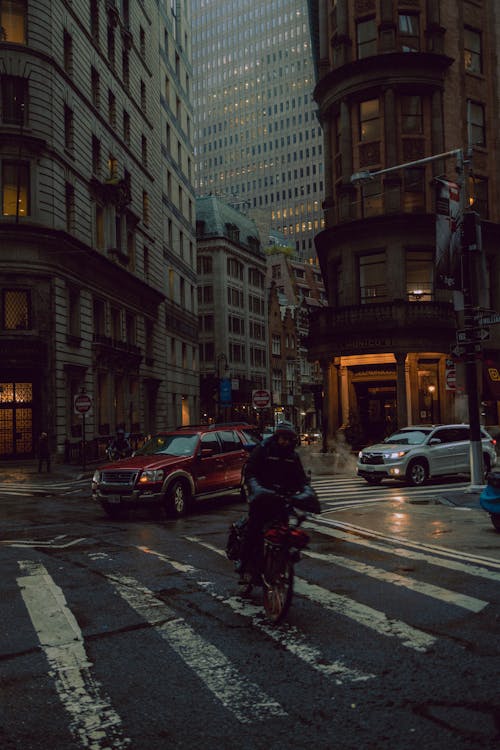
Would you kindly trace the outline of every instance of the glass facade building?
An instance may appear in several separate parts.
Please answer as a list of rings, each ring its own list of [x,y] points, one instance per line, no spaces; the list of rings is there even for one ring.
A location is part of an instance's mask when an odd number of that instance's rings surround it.
[[[323,170],[323,138],[312,94],[314,87],[314,70],[307,3],[301,0],[192,0],[193,66],[193,100],[195,112],[195,183],[198,195],[215,195],[246,212],[257,222],[264,245],[270,229],[278,230],[292,241],[300,258],[304,260],[315,259],[314,237],[322,228]]]

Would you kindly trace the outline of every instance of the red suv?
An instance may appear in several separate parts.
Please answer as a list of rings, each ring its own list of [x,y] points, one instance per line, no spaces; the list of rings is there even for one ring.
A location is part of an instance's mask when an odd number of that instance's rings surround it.
[[[181,427],[171,431],[156,434],[130,457],[100,467],[95,471],[92,481],[92,496],[111,517],[119,516],[125,509],[143,507],[164,511],[167,515],[177,517],[184,515],[195,500],[220,496],[242,491],[242,470],[253,444],[236,428],[215,429],[209,426]]]

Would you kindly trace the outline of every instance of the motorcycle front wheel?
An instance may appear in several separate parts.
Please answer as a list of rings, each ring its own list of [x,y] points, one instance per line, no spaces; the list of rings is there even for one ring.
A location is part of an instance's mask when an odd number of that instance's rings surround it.
[[[265,549],[263,570],[262,574],[263,584],[264,608],[268,617],[273,624],[278,624],[286,615],[290,606],[293,594],[294,567],[286,549],[274,549],[270,547]]]

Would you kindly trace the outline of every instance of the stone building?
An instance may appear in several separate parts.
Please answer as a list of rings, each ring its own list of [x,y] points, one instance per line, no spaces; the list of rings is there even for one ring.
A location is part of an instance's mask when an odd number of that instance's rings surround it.
[[[269,388],[268,333],[265,294],[266,259],[255,223],[250,218],[213,196],[196,198],[196,220],[198,259],[198,296],[200,356],[200,386],[201,410],[204,420],[241,420],[255,422],[257,416],[252,404],[252,391]]]
[[[36,437],[42,429],[49,433],[52,449],[69,458],[80,451],[84,428],[89,451],[97,452],[119,425],[137,435],[190,419],[198,413],[197,326],[191,131],[188,5],[132,0],[120,4],[102,0],[17,0],[0,4],[0,54],[1,88],[0,141],[2,214],[0,218],[1,294],[0,458],[33,456]],[[90,397],[91,409],[82,416],[75,407],[75,398],[84,392]]]
[[[468,420],[461,347],[456,348],[457,327],[479,320],[481,310],[497,309],[500,303],[499,242],[499,156],[496,131],[500,98],[498,84],[499,4],[491,0],[437,1],[413,0],[309,0],[316,36],[317,82],[315,92],[325,142],[325,228],[315,239],[330,306],[312,315],[309,357],[321,360],[328,399],[327,414],[330,434],[351,422],[361,429],[365,443],[409,422]],[[440,281],[436,259],[437,187],[455,182],[461,210],[479,213],[483,251],[477,268],[460,276],[460,268]],[[499,423],[496,396],[481,377],[481,358],[495,363],[500,345],[500,328],[493,326],[483,336],[490,336],[484,345],[473,343],[484,423]],[[464,237],[464,258],[479,258],[466,251],[475,244]],[[448,214],[444,217],[451,232],[457,229]],[[480,277],[479,290],[472,279]]]

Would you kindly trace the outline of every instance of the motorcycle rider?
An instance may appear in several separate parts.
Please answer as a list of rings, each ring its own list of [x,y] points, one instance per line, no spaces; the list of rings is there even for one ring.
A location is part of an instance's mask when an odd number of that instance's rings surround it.
[[[264,525],[280,516],[283,511],[283,505],[277,493],[283,493],[290,497],[290,502],[300,509],[317,514],[321,509],[316,493],[309,483],[300,458],[295,449],[298,443],[298,436],[291,422],[281,421],[277,426],[273,434],[253,449],[246,464],[244,478],[249,506],[248,511],[248,521],[240,554],[241,558],[235,565],[236,571],[243,575],[246,563],[250,558],[253,549],[260,541]]]
[[[118,428],[116,436],[110,444],[108,448],[108,454],[111,461],[130,456],[132,451],[130,443],[126,436],[123,428]]]

